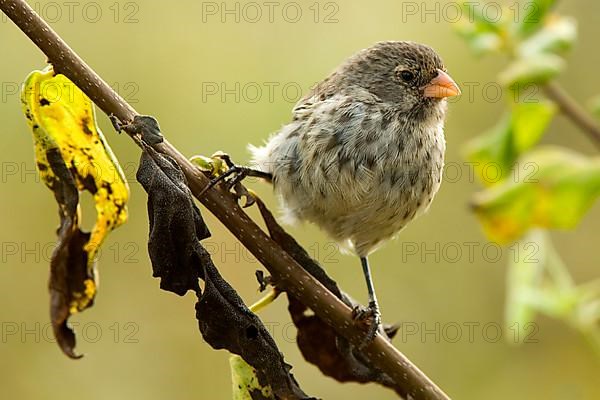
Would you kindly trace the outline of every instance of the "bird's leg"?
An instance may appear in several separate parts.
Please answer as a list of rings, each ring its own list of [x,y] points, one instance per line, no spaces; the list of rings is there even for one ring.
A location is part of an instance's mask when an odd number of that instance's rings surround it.
[[[366,256],[360,258],[364,275],[367,285],[369,300],[368,309],[354,309],[354,316],[356,320],[364,320],[368,318],[371,319],[368,333],[363,342],[361,347],[366,345],[374,339],[381,325],[381,316],[375,292],[372,278],[368,260]]]

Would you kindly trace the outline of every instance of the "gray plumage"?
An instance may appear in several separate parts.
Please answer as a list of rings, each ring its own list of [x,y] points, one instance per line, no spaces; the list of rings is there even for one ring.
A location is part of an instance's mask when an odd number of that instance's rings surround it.
[[[412,42],[381,42],[352,56],[294,106],[293,121],[272,136],[263,147],[251,147],[255,168],[272,174],[275,191],[282,201],[284,214],[288,221],[309,221],[315,223],[344,247],[363,258],[405,227],[410,221],[427,209],[440,186],[444,159],[445,143],[443,128],[446,106],[445,96],[425,97],[422,89],[445,69],[439,56],[430,47]]]

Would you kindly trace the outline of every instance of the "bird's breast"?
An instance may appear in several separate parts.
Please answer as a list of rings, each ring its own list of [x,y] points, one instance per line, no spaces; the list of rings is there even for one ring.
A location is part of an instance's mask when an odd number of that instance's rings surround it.
[[[284,210],[291,219],[307,220],[318,224],[339,241],[350,241],[359,253],[365,253],[398,232],[413,218],[427,209],[440,185],[445,147],[442,122],[430,124],[421,124],[397,118],[387,118],[384,113],[366,118],[356,112],[338,128],[320,129],[310,126],[310,122],[299,123],[288,128],[278,136],[279,143],[272,143],[278,161],[274,162],[275,188],[284,201]]]

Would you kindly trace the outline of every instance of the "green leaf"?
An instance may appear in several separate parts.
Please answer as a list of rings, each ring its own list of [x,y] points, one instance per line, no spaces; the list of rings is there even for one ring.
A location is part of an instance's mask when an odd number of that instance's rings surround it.
[[[480,55],[493,52],[501,48],[502,44],[502,36],[505,29],[505,25],[502,19],[498,21],[490,20],[485,13],[482,12],[482,6],[479,4],[472,4],[472,2],[466,2],[461,5],[463,9],[463,18],[454,26],[459,35],[463,37],[475,54]]]
[[[519,12],[516,12],[515,16],[519,31],[522,35],[526,35],[530,34],[536,30],[547,15],[556,2],[556,0],[533,0],[528,2],[527,2],[522,6],[518,8]]]
[[[519,155],[528,150],[538,143],[546,130],[553,117],[557,113],[557,108],[553,102],[549,101],[541,101],[536,103],[515,103],[513,107],[512,117],[513,137],[512,143],[515,149],[514,154]]]
[[[556,251],[549,236],[541,230],[532,230],[516,244],[510,253],[512,256],[508,266],[505,318],[506,330],[511,333],[507,337],[510,343],[535,342],[535,327],[532,323],[537,313],[541,313],[564,322],[580,332],[594,349],[600,353],[600,279],[577,287],[567,268]]]
[[[472,37],[469,43],[473,51],[478,55],[488,54],[500,49],[502,43],[500,38],[497,34],[491,33],[482,33]]]
[[[600,118],[600,95],[596,95],[588,101],[588,105],[590,109],[594,114],[596,117]]]
[[[546,261],[546,236],[541,230],[534,230],[525,237],[514,246],[515,251],[511,252],[515,256],[510,258],[507,276],[507,289],[505,311],[505,319],[507,331],[514,334],[506,336],[510,344],[518,344],[528,337],[530,324],[534,319],[537,312],[535,305],[541,295],[538,291],[543,280],[544,268]]]
[[[502,44],[500,36],[495,33],[489,32],[477,32],[473,25],[469,24],[460,24],[456,26],[457,32],[464,38],[471,49],[477,56],[479,56],[495,52],[500,49]]]
[[[569,17],[556,17],[548,20],[541,29],[532,35],[519,46],[518,52],[523,58],[533,54],[546,53],[563,53],[571,48],[577,37],[577,28],[576,19]]]
[[[596,279],[596,280],[580,285],[577,289],[578,296],[582,304],[576,317],[579,324],[584,327],[589,328],[595,328],[596,334],[600,334],[600,279]]]
[[[476,175],[484,185],[489,186],[497,183],[505,179],[516,157],[511,144],[512,136],[512,124],[510,116],[505,116],[492,128],[483,134],[469,141],[465,147],[465,157],[472,165]]]
[[[481,3],[477,2],[463,2],[461,6],[463,10],[463,14],[470,23],[473,23],[479,32],[496,32],[498,33],[502,31],[503,27],[500,23],[502,20],[500,17],[500,21],[493,20],[488,17],[488,14],[483,11],[484,7]]]
[[[507,86],[532,84],[542,84],[547,82],[559,74],[564,68],[565,64],[564,60],[557,55],[542,53],[527,56],[512,62],[500,75],[499,79],[501,84]]]
[[[501,243],[507,243],[517,239],[533,227],[568,229],[574,228],[594,202],[600,193],[600,158],[588,158],[577,153],[556,147],[547,147],[535,150],[519,160],[512,179],[505,180],[501,183],[476,194],[472,203],[473,208],[490,240]]]
[[[233,400],[252,400],[255,398],[253,394],[257,395],[256,398],[267,399],[275,399],[272,390],[270,386],[262,387],[259,382],[255,369],[245,362],[240,356],[232,355],[229,360],[232,379]]]
[[[466,147],[466,158],[473,164],[476,174],[484,185],[489,186],[500,182],[509,177],[513,164],[520,155],[538,143],[556,112],[557,108],[552,102],[546,101],[535,103],[514,103],[510,117],[505,117],[493,128],[485,134],[469,142]]]

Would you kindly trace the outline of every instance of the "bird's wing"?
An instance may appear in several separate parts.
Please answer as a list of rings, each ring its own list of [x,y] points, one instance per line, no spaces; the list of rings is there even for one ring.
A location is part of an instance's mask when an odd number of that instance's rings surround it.
[[[286,159],[295,162],[286,164],[285,172],[292,175],[297,174],[313,185],[347,186],[364,184],[368,185],[375,170],[384,168],[381,161],[386,154],[395,152],[386,136],[386,130],[391,120],[388,108],[375,96],[366,91],[358,89],[346,94],[341,92],[325,98],[315,94],[306,98],[293,109],[294,121],[281,131],[287,138],[285,148]]]
[[[376,96],[365,89],[356,87],[352,87],[343,92],[333,92],[326,88],[322,89],[318,86],[297,102],[292,111],[294,121],[301,120],[314,115],[312,114],[319,114],[321,110],[328,110],[332,107],[339,108],[341,112],[348,111],[348,109],[359,106],[381,105],[381,100]]]

